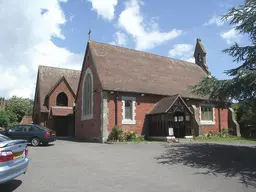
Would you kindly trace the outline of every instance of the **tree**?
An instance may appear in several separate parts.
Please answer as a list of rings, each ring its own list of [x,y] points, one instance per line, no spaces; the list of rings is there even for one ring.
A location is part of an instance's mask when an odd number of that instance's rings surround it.
[[[0,110],[0,127],[7,127],[7,126],[9,123],[9,117],[6,111],[2,110]]]
[[[216,101],[223,104],[227,104],[235,100],[235,101],[249,103],[256,106],[256,38],[256,0],[245,0],[245,4],[235,8],[235,7],[229,10],[230,11],[221,18],[225,21],[229,21],[239,33],[248,35],[249,45],[245,46],[240,46],[237,42],[229,48],[222,51],[228,54],[234,58],[233,62],[241,63],[239,67],[231,69],[225,72],[231,79],[220,80],[212,76],[203,78],[199,83],[199,84],[191,87],[192,93],[201,96],[209,96],[209,100]]]
[[[30,99],[26,99],[19,97],[13,96],[12,98],[8,100],[6,106],[6,110],[10,118],[10,121],[11,123],[20,122],[25,115],[29,115],[31,113],[32,109],[32,105]]]

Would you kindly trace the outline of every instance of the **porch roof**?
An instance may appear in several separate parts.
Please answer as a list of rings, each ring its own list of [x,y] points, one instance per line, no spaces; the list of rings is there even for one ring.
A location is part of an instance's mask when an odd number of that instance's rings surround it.
[[[175,94],[177,95],[168,96],[170,97],[165,97],[158,102],[148,113],[149,115],[158,114],[166,113],[170,110],[173,105],[177,100],[178,99],[180,99],[183,104],[192,115],[194,113],[192,112],[179,94]]]
[[[73,114],[73,108],[71,107],[53,106],[52,105],[51,110],[52,116],[67,116],[71,114]]]

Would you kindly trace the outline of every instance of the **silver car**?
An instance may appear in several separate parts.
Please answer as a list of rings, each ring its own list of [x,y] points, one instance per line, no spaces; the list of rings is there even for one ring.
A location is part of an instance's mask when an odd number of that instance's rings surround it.
[[[27,142],[24,140],[12,140],[4,135],[0,134],[0,184],[3,183],[7,182],[23,174],[25,174],[29,163],[29,161],[27,157],[28,153]]]

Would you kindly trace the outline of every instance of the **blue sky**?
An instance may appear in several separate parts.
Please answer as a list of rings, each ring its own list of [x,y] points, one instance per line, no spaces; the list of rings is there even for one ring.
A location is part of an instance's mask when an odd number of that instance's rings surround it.
[[[215,24],[219,20],[209,23],[211,19],[216,18],[227,12],[231,7],[239,5],[244,2],[240,0],[192,0],[162,0],[160,1],[152,0],[140,1],[144,3],[140,5],[140,16],[142,16],[144,20],[142,24],[150,26],[152,21],[158,24],[159,31],[163,32],[167,32],[175,29],[182,30],[182,34],[175,38],[165,41],[159,45],[145,50],[145,51],[167,56],[169,51],[177,44],[192,44],[194,50],[195,40],[197,37],[201,39],[207,51],[207,63],[213,75],[222,78],[226,77],[223,71],[237,65],[232,62],[232,58],[227,55],[222,53],[221,50],[230,46],[227,42],[228,38],[222,38],[221,34],[229,31],[231,27],[228,23],[222,24]],[[118,20],[120,15],[126,8],[125,4],[127,1],[123,0],[118,2],[115,8],[114,16],[113,20],[109,20],[98,14],[96,9],[92,10],[92,3],[89,1],[83,0],[85,1],[70,1],[61,5],[67,18],[67,22],[63,28],[63,33],[66,37],[66,41],[58,40],[54,41],[60,46],[63,46],[75,52],[83,52],[86,44],[88,30],[91,29],[91,39],[102,42],[110,43],[115,40],[114,33],[119,31],[127,35],[127,43],[121,46],[132,48],[136,48],[136,43],[133,37],[128,34],[125,29],[118,26]],[[231,39],[239,40],[240,43],[246,40],[245,38],[239,38],[239,36],[231,34]],[[175,56],[174,57],[179,59],[183,59],[183,56]],[[209,25],[205,25],[208,21]],[[193,53],[192,51],[190,57]]]
[[[226,78],[224,71],[237,66],[227,54],[220,52],[236,41],[241,44],[247,44],[247,38],[239,34],[227,23],[223,23],[219,16],[227,12],[231,7],[243,4],[243,0],[36,0],[9,0],[0,2],[0,24],[5,27],[0,30],[0,42],[4,42],[0,46],[0,64],[1,76],[4,81],[0,81],[0,96],[9,97],[13,95],[34,98],[36,78],[39,65],[44,65],[76,69],[81,70],[85,48],[88,38],[88,30],[92,30],[91,39],[96,41],[113,44],[170,57],[194,62],[193,54],[196,38],[200,38],[207,51],[207,63],[213,75],[221,79]]]

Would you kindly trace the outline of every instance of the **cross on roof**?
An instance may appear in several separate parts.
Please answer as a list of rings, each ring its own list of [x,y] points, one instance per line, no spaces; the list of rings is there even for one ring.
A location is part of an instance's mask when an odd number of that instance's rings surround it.
[[[89,30],[88,35],[88,41],[90,41],[90,38],[91,30]]]

